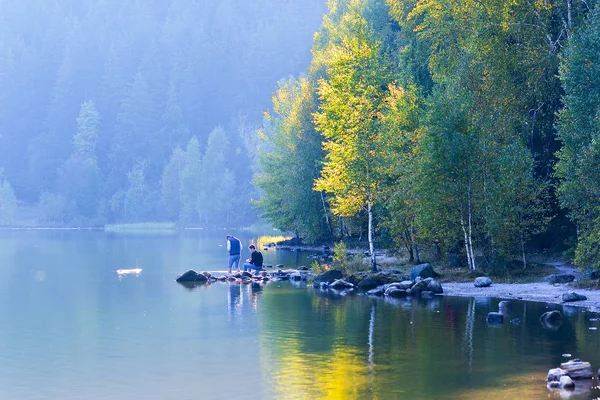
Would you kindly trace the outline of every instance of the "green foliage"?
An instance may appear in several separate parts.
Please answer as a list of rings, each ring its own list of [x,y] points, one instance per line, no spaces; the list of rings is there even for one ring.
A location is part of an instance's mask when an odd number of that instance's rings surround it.
[[[570,217],[578,224],[578,241],[575,257],[576,264],[581,266],[590,265],[599,270],[598,249],[600,245],[600,200],[598,196],[600,191],[600,123],[598,116],[600,109],[600,90],[594,83],[600,78],[600,45],[598,41],[598,33],[600,29],[600,7],[596,6],[589,19],[571,36],[561,67],[561,79],[565,87],[564,108],[559,115],[558,133],[562,144],[555,170],[560,182],[558,188],[559,197],[562,206],[568,208]]]
[[[320,274],[330,269],[328,265],[319,263],[319,261],[315,260],[311,263],[311,270],[316,274]]]
[[[38,207],[39,212],[42,216],[43,221],[47,224],[52,225],[64,225],[73,218],[73,212],[75,207],[74,203],[69,201],[68,199],[61,195],[47,192],[43,192],[40,196],[37,208]]]
[[[331,236],[331,223],[327,226],[330,217],[328,208],[322,193],[313,192],[313,181],[318,177],[321,168],[320,164],[323,154],[321,147],[321,136],[315,129],[312,119],[312,113],[316,111],[317,104],[314,79],[304,77],[299,79],[280,82],[278,88],[273,97],[273,110],[266,115],[263,128],[260,132],[263,142],[259,153],[260,171],[254,178],[254,183],[263,191],[260,198],[255,205],[263,211],[262,217],[271,222],[273,226],[283,231],[297,233],[306,243],[314,243]]]

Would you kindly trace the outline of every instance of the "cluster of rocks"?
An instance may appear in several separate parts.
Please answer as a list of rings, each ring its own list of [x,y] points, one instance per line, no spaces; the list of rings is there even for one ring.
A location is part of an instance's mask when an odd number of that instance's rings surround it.
[[[582,361],[577,358],[561,364],[559,368],[550,369],[547,376],[547,387],[552,390],[559,389],[570,391],[576,390],[578,387],[586,389],[591,388],[591,384],[594,374],[590,363]],[[600,369],[597,374],[600,375]],[[575,381],[579,382],[576,385]]]
[[[362,272],[345,277],[341,271],[337,270],[333,270],[327,271],[316,276],[314,280],[313,287],[323,290],[333,290],[338,292],[343,295],[356,291],[369,295],[376,296],[402,297],[411,295],[426,298],[430,298],[443,292],[442,286],[435,278],[437,275],[430,264],[423,264],[414,267],[408,276],[397,270],[391,270],[383,271],[373,274]]]
[[[184,284],[201,284],[214,282],[218,281],[225,282],[248,284],[255,282],[269,282],[272,278],[270,273],[266,271],[261,271],[253,273],[247,272],[238,272],[234,274],[227,274],[220,276],[214,276],[209,272],[206,271],[199,273],[193,270],[189,270],[176,277],[176,282]]]

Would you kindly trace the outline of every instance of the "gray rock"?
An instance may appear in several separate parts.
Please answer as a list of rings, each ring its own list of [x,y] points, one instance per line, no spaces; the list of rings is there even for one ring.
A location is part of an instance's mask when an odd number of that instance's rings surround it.
[[[176,282],[195,282],[202,283],[200,282],[205,282],[209,279],[207,277],[201,274],[199,274],[195,271],[193,270],[189,270],[176,277]]]
[[[250,273],[251,272],[246,271],[244,271],[241,273],[241,277],[248,277],[250,278],[254,276]]]
[[[504,320],[504,318],[502,314],[495,312],[491,312],[487,314],[486,322],[490,325],[499,325],[503,324]]]
[[[562,294],[562,301],[565,302],[573,302],[578,301],[587,300],[587,297],[583,295],[578,294],[574,292],[567,292]]]
[[[492,284],[492,280],[490,278],[486,277],[477,277],[474,282],[474,286],[477,287],[488,287]]]
[[[500,301],[499,306],[498,304],[499,310],[499,312],[504,315],[509,315],[512,311],[512,303],[511,303],[508,301]]]
[[[368,291],[367,294],[373,296],[383,296],[385,292],[383,286],[382,286],[375,288]]]
[[[429,280],[427,287],[427,290],[437,294],[439,294],[443,293],[443,290],[441,285],[437,280],[433,279],[432,278],[430,282]]]
[[[575,276],[570,274],[552,274],[543,279],[551,284],[572,282],[575,278]]]
[[[409,289],[411,290],[411,294],[419,294],[420,292],[428,290],[428,284],[426,281],[422,280],[417,282]]]
[[[414,284],[414,282],[410,280],[405,280],[397,283],[393,283],[400,289],[404,289],[405,290],[411,288]]]
[[[428,263],[424,263],[426,264],[421,264],[416,266],[411,269],[410,274],[410,279],[414,281],[417,277],[427,278],[430,277],[437,277],[438,275],[433,269],[431,265]]]
[[[354,285],[350,283],[343,280],[343,279],[340,279],[336,280],[328,286],[331,288],[338,290],[352,288],[354,287]]]
[[[559,381],[560,387],[562,389],[569,390],[573,390],[575,387],[575,385],[573,381],[570,377],[565,375],[566,376],[562,376]]]
[[[302,281],[302,275],[298,272],[294,272],[289,275],[289,279],[293,281]]]
[[[543,327],[547,329],[553,330],[557,330],[562,325],[563,321],[563,315],[558,311],[554,310],[544,313],[540,318],[540,322]]]
[[[566,375],[566,371],[565,371],[560,368],[552,368],[554,369],[550,369],[547,375],[547,381],[550,382],[555,381],[559,381],[561,377]]]
[[[432,291],[422,291],[421,293],[421,297],[425,299],[430,299],[435,297],[435,293]]]
[[[296,269],[299,271],[308,271],[309,269],[309,268],[305,266],[301,266]]]
[[[560,369],[564,370],[566,375],[573,379],[590,379],[594,377],[590,362],[585,362],[578,359],[574,359],[560,364]]]
[[[391,297],[397,298],[399,297],[403,297],[407,295],[407,291],[400,289],[399,289],[395,287],[390,287],[392,288],[388,288],[385,292],[385,295]]]
[[[560,382],[558,381],[551,381],[550,383],[549,381],[547,385],[548,389],[559,389],[560,387]]]
[[[360,281],[357,285],[360,290],[367,291],[378,287],[385,283],[383,279],[381,279],[381,277],[374,276],[370,276]]]
[[[210,279],[212,278],[212,274],[209,272],[205,271],[200,274],[204,275],[206,278]]]
[[[318,275],[315,279],[316,282],[323,282],[330,283],[338,279],[341,279],[343,276],[342,272],[338,270],[329,270]]]

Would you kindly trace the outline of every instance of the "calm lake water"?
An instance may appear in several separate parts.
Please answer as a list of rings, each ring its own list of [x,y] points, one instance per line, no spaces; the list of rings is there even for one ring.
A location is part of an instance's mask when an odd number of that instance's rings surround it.
[[[498,329],[486,326],[486,313],[497,310],[498,300],[439,297],[428,301],[412,300],[392,301],[356,296],[325,295],[317,290],[287,283],[270,283],[260,291],[253,291],[249,285],[212,284],[190,289],[173,282],[176,275],[190,268],[198,270],[223,270],[227,266],[223,234],[192,232],[179,236],[132,236],[110,235],[100,232],[0,232],[0,399],[388,399],[480,399],[487,398],[526,399],[561,398],[545,389],[546,372],[565,360],[564,353],[590,361],[596,370],[600,365],[600,330],[589,330],[600,325],[593,314],[540,303],[513,302],[513,318],[521,318],[521,325],[506,323]],[[264,251],[266,263],[294,266],[308,263],[302,253]],[[561,309],[567,320],[557,332],[543,329],[537,318],[548,309]],[[117,269],[142,267],[142,274],[118,277]],[[597,389],[572,399],[590,399],[600,396]],[[247,245],[251,235],[239,234]]]

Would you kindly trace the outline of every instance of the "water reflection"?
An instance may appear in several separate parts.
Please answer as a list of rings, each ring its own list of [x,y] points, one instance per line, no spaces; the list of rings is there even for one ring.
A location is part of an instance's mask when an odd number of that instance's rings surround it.
[[[561,362],[560,357],[566,350],[581,349],[572,352],[598,366],[600,335],[590,335],[584,313],[573,314],[558,332],[546,331],[539,325],[538,317],[547,309],[543,303],[512,302],[512,314],[521,316],[521,325],[513,325],[507,320],[497,328],[490,328],[486,322],[487,312],[498,311],[499,300],[491,299],[484,301],[471,298],[436,298],[433,302],[417,299],[375,299],[364,296],[341,296],[335,293],[281,285],[281,288],[269,287],[262,298],[263,312],[259,314],[263,363],[277,398],[305,398],[326,399],[371,398],[450,399],[497,395],[503,398],[519,398],[532,399],[553,397],[544,384],[547,371]],[[592,398],[600,394],[597,390],[575,398]]]

